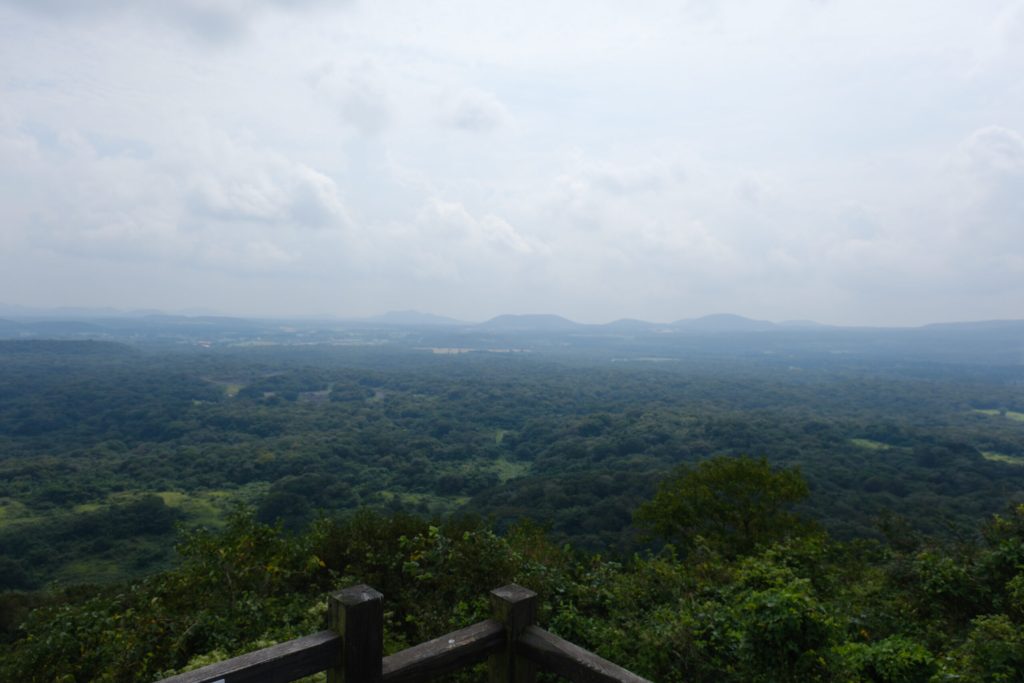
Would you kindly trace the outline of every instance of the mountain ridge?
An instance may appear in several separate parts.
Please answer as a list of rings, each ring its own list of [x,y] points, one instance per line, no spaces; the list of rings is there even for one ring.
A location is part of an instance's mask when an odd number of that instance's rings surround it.
[[[61,307],[45,309],[0,303],[0,317],[5,327],[29,329],[41,323],[44,328],[56,323],[124,324],[132,320],[175,324],[220,323],[281,323],[364,324],[419,327],[454,327],[492,331],[534,331],[538,332],[579,331],[630,333],[665,331],[704,333],[730,333],[735,332],[855,330],[950,331],[982,330],[1011,332],[1024,326],[1024,319],[1001,319],[935,322],[909,326],[877,325],[832,325],[806,319],[774,321],[752,318],[732,313],[717,313],[665,322],[630,318],[621,318],[603,323],[582,323],[554,313],[500,314],[479,323],[412,309],[391,310],[381,314],[359,318],[327,315],[315,316],[255,316],[229,315],[206,312],[166,312],[155,309],[120,310],[109,307]]]

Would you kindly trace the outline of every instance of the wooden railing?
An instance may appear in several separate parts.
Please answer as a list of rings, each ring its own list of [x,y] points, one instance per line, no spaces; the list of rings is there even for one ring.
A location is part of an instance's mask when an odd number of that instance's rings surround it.
[[[418,683],[487,659],[490,683],[532,683],[538,670],[549,671],[577,683],[651,683],[642,678],[535,625],[537,594],[513,583],[491,592],[492,618],[385,657],[383,653],[383,595],[363,584],[332,593],[328,599],[328,630],[280,644],[165,679],[160,683],[286,683],[326,670],[328,683]]]

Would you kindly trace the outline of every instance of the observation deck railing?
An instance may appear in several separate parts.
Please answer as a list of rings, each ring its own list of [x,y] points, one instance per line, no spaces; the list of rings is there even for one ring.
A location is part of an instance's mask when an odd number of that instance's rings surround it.
[[[487,659],[490,683],[533,683],[538,670],[551,672],[576,683],[651,683],[636,675],[535,625],[537,595],[531,590],[512,584],[491,591],[492,618],[409,648],[389,656],[383,656],[383,595],[367,585],[357,585],[331,594],[328,599],[328,629],[165,679],[161,683],[287,683],[326,670],[328,683],[419,683]]]

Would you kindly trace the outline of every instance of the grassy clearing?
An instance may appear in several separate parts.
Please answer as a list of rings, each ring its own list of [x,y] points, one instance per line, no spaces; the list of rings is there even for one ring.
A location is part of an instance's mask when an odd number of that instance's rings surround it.
[[[504,483],[512,479],[524,476],[529,473],[531,467],[530,463],[525,462],[511,461],[501,457],[493,462],[493,467],[497,472],[500,482]]]
[[[91,558],[76,560],[65,565],[57,572],[56,583],[70,585],[96,583],[111,583],[123,579],[125,575],[125,568],[122,563],[112,559]]]
[[[238,395],[241,389],[248,385],[245,383],[232,380],[220,380],[209,378],[204,378],[205,381],[220,386],[227,397],[232,398]]]
[[[0,498],[0,530],[11,527],[45,523],[58,520],[65,516],[101,512],[116,505],[130,503],[146,495],[156,495],[161,497],[166,505],[182,512],[188,525],[217,527],[221,525],[228,512],[236,505],[255,505],[269,488],[269,484],[257,483],[231,490],[213,490],[190,493],[179,491],[148,491],[136,490],[113,493],[102,499],[75,505],[69,508],[54,508],[41,513],[34,512],[22,502],[8,498]],[[98,576],[107,570],[96,572],[85,567],[81,576]]]
[[[191,523],[207,526],[219,526],[227,514],[238,505],[255,506],[270,489],[270,482],[254,482],[238,488],[200,491],[192,493],[175,492],[158,492],[168,506],[180,508],[187,516]]]
[[[463,495],[445,495],[430,493],[395,490],[374,491],[370,504],[385,505],[397,502],[407,507],[441,514],[455,512],[471,500],[471,496]],[[491,461],[476,461],[453,463],[444,468],[442,472],[469,478],[475,478],[482,474],[494,476],[502,483],[528,474],[531,467],[530,463],[514,461],[502,457]]]
[[[114,505],[128,503],[146,495],[158,495],[167,506],[181,511],[189,525],[193,525],[217,527],[221,526],[227,513],[236,505],[255,505],[269,488],[269,484],[260,482],[229,490],[207,490],[194,492],[174,491],[147,491],[137,490],[120,492],[111,494],[101,501],[93,501],[77,505],[70,509],[72,513],[83,513],[94,512],[106,509]],[[3,521],[2,508],[0,506],[0,527]]]
[[[71,513],[88,513],[102,510],[116,504],[121,504],[130,503],[151,492],[136,490],[130,490],[109,494],[105,499],[92,501],[75,505],[71,509]]]
[[[212,491],[189,494],[178,491],[165,491],[155,493],[161,497],[167,506],[179,510],[185,514],[191,524],[216,527],[221,525],[224,512],[225,503],[229,498],[229,493],[222,491]]]
[[[1018,466],[1024,466],[1024,457],[1004,454],[996,452],[983,452],[982,456],[987,460]]]
[[[450,512],[468,503],[470,496],[442,496],[426,493],[403,492],[384,490],[377,494],[382,502],[386,504],[396,500],[407,506],[418,507],[425,507],[431,511]]]
[[[885,443],[868,439],[859,438],[850,439],[850,443],[858,447],[870,450],[887,450],[891,448],[891,446]]]
[[[997,417],[1002,416],[1008,419],[1021,422],[1024,422],[1024,413],[1015,411],[1005,411],[998,409],[973,409],[971,412],[979,414],[983,414],[988,416]]]
[[[504,483],[508,481],[528,474],[531,467],[530,463],[510,460],[504,457],[490,461],[472,461],[459,464],[456,471],[463,475],[471,474],[477,472],[493,472],[498,476],[499,482]]]
[[[16,524],[30,523],[39,520],[38,516],[33,515],[26,505],[18,501],[8,498],[0,499],[0,529]]]

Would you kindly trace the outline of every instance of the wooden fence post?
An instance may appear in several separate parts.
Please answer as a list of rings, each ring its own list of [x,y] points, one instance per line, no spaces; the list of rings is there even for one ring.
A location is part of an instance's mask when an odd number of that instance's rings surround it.
[[[490,683],[533,683],[536,676],[535,666],[525,659],[516,655],[516,641],[524,629],[534,623],[536,617],[537,593],[513,583],[494,590],[490,594],[493,618],[505,625],[506,637],[505,648],[489,656]]]
[[[382,675],[383,641],[383,595],[368,585],[356,585],[331,594],[328,598],[328,628],[336,632],[342,639],[340,661],[328,670],[327,683],[380,683]]]

